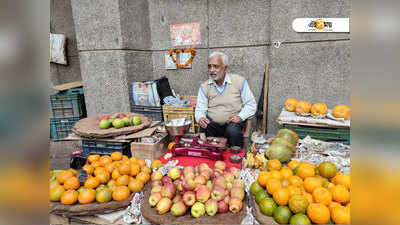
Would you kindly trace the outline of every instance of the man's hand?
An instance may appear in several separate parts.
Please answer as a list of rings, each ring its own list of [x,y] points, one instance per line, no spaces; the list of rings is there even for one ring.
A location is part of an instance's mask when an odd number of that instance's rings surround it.
[[[233,114],[231,115],[230,115],[228,119],[228,123],[232,122],[234,123],[238,123],[242,122],[242,119],[238,116]]]
[[[210,120],[205,117],[203,117],[199,119],[199,123],[202,128],[205,129],[207,128],[207,126],[210,122]]]

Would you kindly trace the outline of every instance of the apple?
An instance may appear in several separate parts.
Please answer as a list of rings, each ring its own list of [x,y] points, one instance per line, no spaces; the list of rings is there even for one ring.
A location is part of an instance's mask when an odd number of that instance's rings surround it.
[[[212,191],[214,184],[213,186],[213,181],[209,180],[208,180],[206,184],[206,185],[210,191],[211,189]]]
[[[112,123],[113,127],[117,129],[122,128],[123,128],[125,124],[124,123],[122,119],[116,118],[118,119],[114,119]]]
[[[135,126],[137,126],[141,124],[142,122],[141,118],[137,116],[133,116],[131,123]]]
[[[224,176],[226,180],[228,183],[232,183],[233,182],[235,178],[233,174],[229,172],[226,172],[225,170],[224,175]]]
[[[175,196],[176,192],[176,188],[174,184],[170,183],[166,183],[162,188],[161,193],[162,197],[165,197],[171,199]]]
[[[172,201],[168,198],[161,198],[158,203],[157,202],[156,208],[159,214],[164,214],[170,210],[172,203]]]
[[[171,210],[171,214],[175,216],[181,216],[185,214],[187,209],[186,208],[185,204],[181,201],[177,201],[179,202],[176,202],[172,205]]]
[[[185,178],[183,181],[183,189],[186,191],[190,191],[194,190],[196,185],[193,179],[191,178]]]
[[[117,117],[121,119],[127,116],[125,113],[117,113]]]
[[[210,191],[207,186],[203,185],[201,185],[197,188],[196,195],[196,199],[200,202],[205,203],[210,197]]]
[[[244,198],[244,189],[237,187],[233,187],[230,192],[231,199],[232,198],[236,198],[241,200],[241,202]]]
[[[198,168],[199,172],[203,172],[202,171],[210,169],[208,165],[209,164],[203,163],[202,162],[199,166],[199,170]]]
[[[227,204],[229,204],[230,196],[229,195],[225,195],[225,198],[222,200]]]
[[[100,129],[108,129],[111,125],[110,121],[106,119],[102,119],[99,123],[99,125],[98,123]]]
[[[175,180],[173,183],[175,186],[177,190],[177,191],[182,192],[183,190],[183,185],[181,180],[179,179]]]
[[[216,178],[222,176],[223,176],[223,172],[217,169],[218,170],[214,170],[213,176]]]
[[[185,192],[183,196],[183,200],[186,206],[188,206],[188,207],[193,205],[196,201],[196,196],[195,192],[191,191],[186,191],[188,192]]]
[[[186,166],[188,167],[184,167],[183,172],[184,176],[186,177],[187,174],[193,173],[194,175],[195,171],[195,170],[193,166]]]
[[[171,168],[168,173],[168,177],[169,177],[173,180],[174,180],[178,179],[181,175],[181,172],[179,168],[175,167],[173,168]]]
[[[240,199],[234,198],[230,198],[229,203],[229,209],[232,213],[236,213],[240,211],[242,207],[242,201]]]
[[[200,202],[196,202],[191,208],[191,215],[196,218],[198,218],[204,215],[205,213],[205,208],[204,204]]]
[[[214,185],[217,185],[223,188],[224,189],[227,187],[226,180],[223,176],[219,176],[218,178],[217,176],[214,180]]]
[[[172,183],[172,181],[170,177],[166,176],[164,176],[161,180],[164,186],[166,183]]]
[[[230,191],[231,190],[233,186],[231,182],[228,182],[226,187],[228,191],[229,190]]]
[[[184,174],[184,178],[187,179],[194,179],[196,175],[195,174],[194,172],[189,172],[191,173]]]
[[[234,167],[230,167],[228,171],[230,172],[228,173],[230,173],[236,178],[240,177],[239,176],[239,172],[240,170],[238,168]]]
[[[227,203],[224,202],[226,201],[219,201],[218,204],[218,213],[224,213],[228,212],[229,208]]]
[[[216,169],[220,169],[218,170],[224,171],[226,167],[226,166],[225,162],[221,161],[216,161],[214,167]]]
[[[160,201],[162,197],[160,192],[154,192],[156,193],[152,193],[149,198],[149,203],[152,207],[156,206],[159,201]]]
[[[158,186],[162,186],[163,185],[161,181],[157,180],[159,181],[152,181],[151,184],[152,187]]]
[[[194,181],[196,185],[196,186],[201,185],[205,185],[207,181],[207,180],[203,175],[199,175],[195,177]]]
[[[161,181],[161,180],[163,177],[162,173],[158,171],[154,171],[151,175],[151,181]]]
[[[218,205],[217,201],[213,199],[209,199],[205,204],[206,211],[209,216],[213,216],[217,213],[218,209]]]
[[[132,126],[131,121],[129,117],[125,117],[121,119],[123,120],[125,126],[128,127],[126,126],[131,126],[131,124]]]
[[[219,201],[223,199],[224,199],[225,195],[225,190],[221,187],[217,185],[212,189],[211,196],[211,198],[217,200],[215,201]]]
[[[198,175],[199,171],[199,165],[198,165],[194,167],[196,176]]]
[[[172,200],[173,203],[175,203],[183,200],[181,195],[180,194],[176,194],[176,195]]]
[[[160,192],[161,194],[162,188],[164,186],[155,186],[153,187],[152,187],[151,191],[151,195],[153,193]]]
[[[245,186],[243,181],[239,179],[235,179],[233,182],[232,188],[233,187],[238,187],[244,189]]]
[[[203,170],[200,174],[206,178],[206,180],[209,180],[211,177],[212,171],[208,170]]]

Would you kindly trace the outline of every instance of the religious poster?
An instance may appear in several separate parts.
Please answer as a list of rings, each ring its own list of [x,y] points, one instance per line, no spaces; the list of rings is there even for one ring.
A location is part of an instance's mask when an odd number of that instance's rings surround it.
[[[200,22],[191,22],[193,23],[178,24],[174,24],[170,25],[171,38],[172,42],[172,46],[196,45],[197,45],[201,43],[200,27]]]

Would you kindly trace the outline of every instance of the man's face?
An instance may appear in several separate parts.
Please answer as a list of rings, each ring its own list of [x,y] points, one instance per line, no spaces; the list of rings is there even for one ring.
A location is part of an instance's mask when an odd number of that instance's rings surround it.
[[[228,67],[223,64],[221,56],[214,56],[209,59],[208,66],[208,73],[209,77],[215,81],[219,81],[223,80],[227,69],[227,68]]]

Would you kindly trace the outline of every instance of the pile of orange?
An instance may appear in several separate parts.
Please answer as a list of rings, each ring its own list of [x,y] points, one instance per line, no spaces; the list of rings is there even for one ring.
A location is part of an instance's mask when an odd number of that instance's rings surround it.
[[[96,201],[102,203],[112,201],[110,200],[121,201],[126,199],[133,193],[142,190],[144,186],[150,179],[151,169],[148,167],[143,159],[138,159],[135,157],[128,158],[128,157],[119,152],[114,152],[110,155],[104,155],[102,156],[95,154],[89,156],[86,164],[82,169],[86,171],[88,175],[87,179],[82,185],[77,178],[77,171],[73,169],[66,170],[59,173],[56,180],[50,182],[50,201],[59,201],[63,204],[70,205],[77,203],[84,204],[91,203]]]
[[[328,162],[323,162],[318,165],[314,165],[307,162],[300,162],[293,160],[289,162],[287,166],[282,166],[279,160],[269,160],[267,164],[268,170],[260,172],[257,179],[257,183],[264,188],[265,188],[277,205],[284,206],[288,206],[291,210],[293,214],[301,212],[310,219],[313,223],[322,224],[327,224],[331,222],[338,224],[350,224],[350,175],[339,173],[336,168],[335,164]]]

